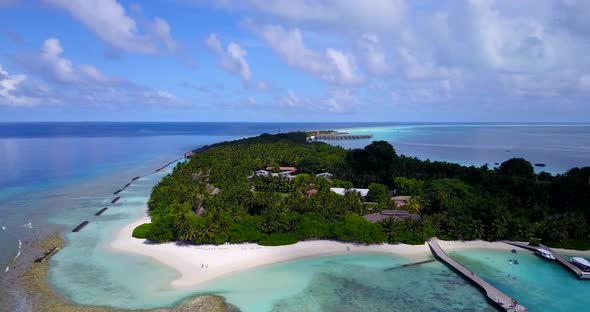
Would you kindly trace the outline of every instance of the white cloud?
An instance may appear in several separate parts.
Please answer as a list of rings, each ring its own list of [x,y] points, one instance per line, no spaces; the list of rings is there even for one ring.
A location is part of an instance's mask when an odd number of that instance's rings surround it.
[[[160,18],[156,17],[152,23],[147,23],[145,27],[147,31],[141,34],[140,28],[135,20],[128,15],[124,7],[116,0],[43,0],[47,3],[65,10],[92,32],[96,33],[99,38],[114,48],[130,52],[143,53],[156,53],[160,44],[164,45],[168,51],[174,51],[176,44],[170,35],[170,27],[166,21]]]
[[[177,43],[172,37],[171,33],[171,29],[168,23],[162,18],[156,17],[153,22],[152,31],[154,37],[158,40],[162,42],[168,51],[173,52],[177,49]]]
[[[305,71],[322,79],[332,83],[345,84],[357,84],[363,80],[358,72],[354,56],[333,48],[326,48],[323,53],[307,48],[303,41],[303,36],[300,30],[296,28],[291,30],[287,30],[279,25],[264,25],[260,31],[263,38],[274,51],[291,66]]]
[[[290,90],[289,90],[286,95],[282,96],[279,100],[279,104],[284,107],[293,109],[306,107],[304,106],[308,105],[301,100],[295,93],[294,91]]]
[[[271,88],[270,87],[266,81],[261,80],[256,82],[256,88],[260,91],[267,91]]]
[[[252,76],[249,64],[246,62],[245,58],[247,55],[247,51],[243,49],[237,44],[233,42],[230,42],[227,47],[227,51],[224,51],[221,43],[215,34],[213,33],[204,41],[209,50],[215,54],[219,58],[219,62],[222,68],[223,68],[229,72],[238,74],[246,85],[251,81]]]
[[[299,1],[285,0],[268,1],[264,0],[222,0],[216,2],[217,6],[222,8],[249,11],[253,11],[278,21],[294,23],[333,29],[337,31],[347,29],[354,32],[361,31],[390,31],[402,25],[406,14],[407,6],[405,0],[367,0],[363,1],[353,0],[321,0],[313,1],[303,0]]]
[[[360,100],[349,89],[333,88],[327,92],[327,95],[318,97],[306,96],[299,96],[294,90],[288,90],[287,93],[279,97],[278,101],[280,106],[292,110],[297,111],[326,112],[341,113],[355,111],[357,110],[360,103]]]
[[[27,78],[26,76],[21,74],[15,75],[9,75],[9,73],[3,69],[2,65],[0,65],[0,105],[15,106],[32,106],[38,103],[39,99],[20,94],[19,89],[26,80]]]
[[[16,61],[35,75],[41,76],[50,86],[46,87],[37,81],[24,85],[25,77],[23,76],[17,79],[17,85],[22,86],[21,93],[32,99],[37,99],[35,105],[42,98],[44,104],[80,104],[103,105],[126,105],[135,103],[161,105],[173,105],[184,104],[175,95],[165,90],[155,89],[139,85],[121,78],[113,77],[104,74],[94,66],[86,64],[77,65],[69,59],[63,56],[65,52],[58,38],[48,38],[43,44],[38,54],[31,55],[29,54],[17,55]],[[15,84],[11,82],[6,89],[9,95],[14,95],[13,88]]]
[[[72,61],[61,56],[64,51],[59,40],[55,38],[50,38],[45,40],[41,49],[39,59],[41,69],[45,76],[55,81],[62,83],[76,84],[87,81],[105,83],[109,81],[99,70],[92,66],[84,64],[77,67],[73,65]]]
[[[359,44],[360,54],[363,56],[368,72],[376,76],[382,76],[388,74],[391,70],[391,66],[387,60],[386,52],[381,48],[380,43],[380,39],[377,34],[369,33],[363,34]]]
[[[52,38],[48,38],[43,44],[40,55],[44,66],[49,74],[53,76],[57,80],[61,82],[75,82],[78,77],[70,60],[59,57],[63,50],[58,39]]]
[[[331,62],[334,66],[336,70],[337,76],[331,79],[338,80],[348,83],[354,83],[358,81],[357,71],[354,59],[351,55],[348,55],[338,50],[330,48],[326,48],[326,55]]]

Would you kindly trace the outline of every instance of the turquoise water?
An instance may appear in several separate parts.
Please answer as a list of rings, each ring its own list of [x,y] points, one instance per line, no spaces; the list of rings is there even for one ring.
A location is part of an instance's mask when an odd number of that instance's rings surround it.
[[[590,304],[590,281],[579,280],[557,263],[544,260],[527,251],[519,251],[516,255],[506,251],[484,250],[465,250],[449,254],[455,259],[487,281],[528,308],[530,312],[543,311],[562,311],[566,312],[575,311],[588,311]],[[513,265],[508,262],[509,259],[518,259],[520,265]]]
[[[221,295],[243,311],[261,312],[270,311],[385,311],[394,304],[401,310],[428,311],[445,304],[437,311],[468,311],[475,306],[480,311],[494,311],[478,291],[439,263],[432,263],[406,268],[399,267],[413,260],[384,254],[364,254],[304,259],[262,267],[228,276],[194,289],[176,290],[169,288],[169,283],[177,277],[176,272],[147,258],[113,252],[107,244],[123,225],[141,216],[144,212],[151,188],[159,179],[170,171],[171,166],[165,171],[139,179],[127,189],[119,194],[121,200],[101,216],[88,218],[88,211],[95,211],[106,204],[105,199],[100,197],[86,199],[78,212],[69,211],[57,215],[49,221],[73,227],[83,219],[93,221],[80,232],[65,234],[67,246],[52,258],[49,280],[67,299],[75,303],[87,305],[101,305],[132,309],[175,306],[188,297],[200,294],[211,293]]]
[[[188,292],[169,290],[167,284],[178,275],[175,271],[148,258],[112,252],[109,243],[124,225],[144,215],[151,188],[165,175],[171,171],[172,165],[165,170],[139,179],[118,195],[122,198],[115,204],[107,203],[114,195],[108,198],[100,197],[89,197],[83,200],[78,211],[67,211],[55,215],[48,221],[73,228],[83,220],[92,221],[82,231],[75,233],[69,232],[65,233],[66,247],[52,257],[49,278],[50,283],[63,293],[72,302],[88,305],[104,305],[129,308],[147,308],[157,306],[168,306],[179,302]],[[100,216],[89,215],[88,211],[97,211],[106,205],[110,208]]]
[[[436,262],[404,268],[399,266],[410,261],[405,258],[383,254],[358,254],[304,259],[258,268],[216,281],[207,286],[205,290],[211,290],[224,296],[227,300],[246,312],[273,311],[336,311],[340,312],[351,311],[495,311],[480,292],[441,264]]]
[[[385,270],[410,260],[391,256],[370,254],[307,259],[258,268],[223,278],[197,289],[179,291],[168,288],[176,272],[149,259],[112,252],[107,243],[121,227],[142,215],[152,187],[167,171],[146,176],[121,193],[122,200],[114,205],[109,204],[114,192],[135,176],[147,174],[193,147],[227,139],[275,131],[279,127],[283,130],[354,127],[358,125],[312,124],[163,124],[143,123],[49,124],[0,124],[0,224],[7,229],[0,230],[0,269],[13,266],[20,239],[26,251],[31,242],[57,230],[65,235],[67,246],[52,258],[49,280],[69,301],[87,305],[105,305],[135,309],[172,306],[193,295],[203,293],[218,293],[245,311],[469,311],[492,310],[481,294],[437,262],[404,269]],[[394,143],[399,153],[426,158],[449,160],[471,164],[479,164],[523,154],[537,155],[530,160],[542,159],[551,170],[579,165],[588,165],[589,128],[585,126],[469,126],[400,125],[362,130],[375,134],[375,139],[386,139]],[[580,310],[569,301],[584,302],[583,297],[559,297],[564,294],[575,293],[581,286],[588,294],[587,284],[580,284],[566,273],[549,266],[554,278],[547,282],[560,291],[554,293],[538,285],[537,271],[513,280],[501,260],[488,278],[508,292],[519,290],[518,300],[532,307],[538,302],[564,307]],[[0,298],[0,310],[26,311],[27,304],[17,304],[20,308],[8,308],[16,299]],[[17,273],[2,270],[0,278],[5,289],[11,289],[10,276]],[[70,233],[71,229],[84,220],[92,222],[80,233]],[[485,264],[488,259],[474,257],[471,266]],[[93,214],[104,206],[110,209],[99,218]],[[31,255],[24,253],[15,261],[30,261]],[[343,142],[358,147],[368,143],[362,141]]]
[[[590,124],[566,124],[562,125],[548,124],[494,124],[441,124],[437,125],[427,124],[420,125],[397,125],[393,126],[352,128],[344,131],[357,134],[373,134],[375,138],[368,140],[342,141],[335,141],[345,147],[361,147],[373,140],[384,140],[392,143],[398,153],[425,159],[448,161],[465,165],[473,165],[480,166],[487,164],[493,168],[496,163],[500,163],[514,157],[522,157],[534,163],[544,163],[547,167],[536,167],[536,171],[545,171],[553,173],[562,173],[574,167],[590,166]]]

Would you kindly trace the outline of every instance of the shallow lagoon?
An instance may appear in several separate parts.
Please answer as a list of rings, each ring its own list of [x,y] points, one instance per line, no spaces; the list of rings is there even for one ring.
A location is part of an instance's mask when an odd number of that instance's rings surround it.
[[[480,292],[440,263],[435,262],[404,268],[399,266],[410,262],[410,259],[383,254],[357,254],[305,259],[263,267],[237,274],[211,283],[206,287],[226,297],[228,301],[246,312],[271,311],[425,311],[496,311]]]
[[[389,256],[370,254],[306,259],[259,268],[223,278],[195,290],[175,291],[166,286],[176,277],[176,272],[147,258],[111,253],[107,242],[121,226],[141,216],[151,188],[164,173],[153,175],[142,179],[120,194],[124,198],[101,217],[92,216],[113,198],[112,192],[126,183],[134,176],[148,173],[193,147],[225,139],[277,129],[271,125],[245,124],[235,129],[215,131],[206,130],[212,125],[167,125],[170,129],[182,126],[198,131],[189,135],[183,131],[166,136],[128,137],[120,135],[97,135],[96,125],[82,125],[91,136],[37,136],[14,137],[0,132],[1,165],[0,170],[0,223],[8,228],[0,236],[0,263],[8,264],[16,254],[18,238],[25,242],[59,228],[66,233],[67,247],[54,257],[50,280],[69,300],[84,304],[136,308],[174,305],[186,298],[200,292],[218,293],[246,311],[387,311],[394,310],[431,311],[492,310],[480,293],[439,263],[432,263],[411,268],[389,271],[384,269],[410,260]],[[378,139],[386,139],[393,142],[398,152],[420,157],[479,164],[516,156],[526,151],[543,156],[532,160],[548,161],[546,170],[566,168],[576,165],[588,165],[590,143],[589,126],[503,126],[499,127],[450,125],[436,126],[405,126],[368,129]],[[589,282],[579,282],[558,266],[508,267],[506,255],[497,255],[497,265],[490,266],[496,254],[483,251],[467,251],[456,255],[475,271],[534,311],[585,311],[589,302],[583,293],[590,294]],[[83,220],[90,220],[91,224],[75,236],[68,232]],[[340,128],[334,125],[321,126],[316,125],[312,128]],[[154,125],[133,125],[134,130]],[[530,263],[538,263],[538,259],[530,255]],[[32,221],[33,230],[22,226]],[[341,142],[363,145],[362,141]],[[296,128],[311,128],[298,123]],[[523,251],[517,256],[528,258]]]
[[[517,255],[506,251],[486,250],[465,250],[449,253],[452,257],[499,289],[525,306],[532,312],[539,311],[587,311],[590,304],[590,281],[578,279],[558,263],[547,261],[534,255],[530,251],[518,250]],[[509,259],[518,259],[519,265],[513,265],[508,262]]]
[[[393,305],[401,310],[426,311],[472,311],[473,306],[482,311],[494,311],[482,294],[440,263],[435,262],[402,269],[401,264],[424,259],[412,259],[384,254],[363,254],[310,258],[261,267],[221,278],[196,289],[182,290],[171,289],[168,285],[176,276],[176,272],[147,258],[127,255],[111,251],[108,243],[122,226],[142,216],[152,186],[172,168],[140,179],[118,195],[122,199],[99,217],[93,217],[89,212],[97,211],[106,204],[110,197],[90,197],[82,199],[80,209],[56,215],[51,221],[72,227],[86,218],[93,221],[80,232],[66,234],[67,247],[53,257],[49,280],[69,301],[86,305],[102,305],[133,309],[175,306],[188,297],[204,293],[220,294],[243,311],[358,311],[389,311]]]

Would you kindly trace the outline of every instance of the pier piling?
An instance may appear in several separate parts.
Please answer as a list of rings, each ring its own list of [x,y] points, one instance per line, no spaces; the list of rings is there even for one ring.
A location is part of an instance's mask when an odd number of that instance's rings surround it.
[[[103,213],[109,208],[105,207],[103,208],[95,214],[95,216],[99,216],[103,214]]]
[[[37,257],[34,261],[34,263],[38,263],[42,262],[46,259],[54,252],[59,248],[56,247],[52,247],[50,248],[44,252],[41,256]]]
[[[84,221],[71,231],[74,232],[78,232],[84,228],[85,226],[89,224],[89,221]]]

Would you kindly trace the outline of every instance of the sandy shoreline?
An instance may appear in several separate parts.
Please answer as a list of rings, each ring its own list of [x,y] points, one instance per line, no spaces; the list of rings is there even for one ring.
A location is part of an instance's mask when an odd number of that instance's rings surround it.
[[[285,246],[262,246],[250,243],[244,244],[206,245],[179,245],[175,243],[155,244],[146,244],[144,239],[136,239],[131,236],[133,229],[140,224],[150,222],[147,216],[127,225],[118,233],[110,244],[111,248],[117,251],[147,256],[174,269],[180,273],[180,277],[172,282],[171,286],[175,288],[188,288],[196,286],[223,276],[261,266],[283,262],[302,258],[359,253],[387,253],[405,257],[418,261],[430,257],[431,253],[426,244],[413,246],[403,244],[395,245],[385,244],[368,246],[325,240],[307,241]]]
[[[175,243],[155,244],[145,243],[146,239],[136,239],[131,236],[133,229],[141,224],[150,222],[150,218],[146,216],[125,226],[120,231],[110,243],[110,247],[115,251],[141,255],[149,257],[176,270],[181,276],[172,282],[171,286],[175,288],[189,288],[197,286],[220,277],[258,267],[302,258],[360,253],[387,253],[408,258],[408,262],[420,261],[431,257],[431,252],[427,244],[417,245],[396,244],[364,245],[324,240],[307,241],[285,246],[260,246],[252,243],[244,244],[206,245],[179,245]],[[481,249],[510,250],[515,247],[499,242],[473,241],[462,242],[458,241],[439,241],[440,245],[447,251],[453,251],[467,249]]]

